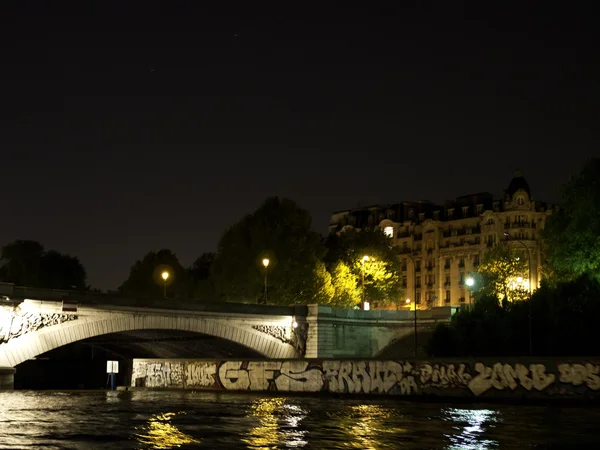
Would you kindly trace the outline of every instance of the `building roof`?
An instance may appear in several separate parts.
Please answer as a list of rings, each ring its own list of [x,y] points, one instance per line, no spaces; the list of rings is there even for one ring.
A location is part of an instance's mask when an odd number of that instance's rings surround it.
[[[531,195],[530,189],[528,184],[521,172],[517,170],[514,175],[506,191],[506,193],[512,197],[517,191],[521,189],[526,191],[528,195],[532,196]]]

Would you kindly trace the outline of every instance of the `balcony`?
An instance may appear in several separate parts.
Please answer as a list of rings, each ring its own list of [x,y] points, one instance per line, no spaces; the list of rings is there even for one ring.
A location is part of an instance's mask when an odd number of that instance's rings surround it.
[[[446,264],[443,266],[444,270],[450,270],[450,265],[448,264]]]
[[[431,282],[427,282],[429,283],[426,283],[426,285],[428,288],[432,288],[434,285],[435,284]]]
[[[444,285],[444,287],[449,287],[451,286],[451,282],[445,282]]]
[[[463,263],[459,263],[458,266],[458,267],[462,269],[462,268],[466,268],[465,267],[464,261]]]
[[[432,266],[427,266],[426,269],[428,271],[432,271],[434,267]]]

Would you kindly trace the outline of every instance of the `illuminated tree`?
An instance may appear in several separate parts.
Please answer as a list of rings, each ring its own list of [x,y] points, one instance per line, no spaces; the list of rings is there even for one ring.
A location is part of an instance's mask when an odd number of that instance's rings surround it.
[[[526,258],[517,250],[503,243],[501,243],[486,253],[481,264],[478,268],[478,272],[481,277],[480,289],[479,292],[484,295],[490,294],[501,300],[514,301],[528,298],[528,292],[526,283],[528,270]]]
[[[549,217],[542,233],[545,249],[549,260],[548,267],[558,280],[573,280],[583,275],[587,275],[600,281],[600,158],[594,158],[587,163],[579,174],[571,179],[564,187],[562,206]]]
[[[332,271],[332,283],[334,290],[332,304],[339,307],[352,308],[361,302],[361,292],[357,277],[352,271],[348,265],[342,261],[338,261]]]
[[[358,305],[362,297],[362,277],[364,269],[366,300],[370,302],[376,302],[382,305],[396,305],[404,298],[398,275],[400,271],[400,262],[389,238],[379,229],[372,230],[349,230],[339,234],[331,234],[327,240],[328,253],[326,259],[331,272],[334,288],[336,293],[333,300],[334,304],[342,304],[348,307]],[[368,256],[368,260],[363,263],[363,256]]]

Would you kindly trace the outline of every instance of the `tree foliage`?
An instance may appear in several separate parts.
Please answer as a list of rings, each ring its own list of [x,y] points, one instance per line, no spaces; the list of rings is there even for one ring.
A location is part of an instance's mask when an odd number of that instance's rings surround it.
[[[264,279],[265,269],[261,262],[263,258],[268,258],[270,262],[268,268],[268,304],[330,303],[333,292],[330,276],[321,262],[326,250],[321,241],[320,235],[311,229],[312,221],[310,214],[290,199],[268,198],[254,213],[247,215],[223,234],[220,240],[216,257],[211,269],[212,276],[217,294],[226,301],[256,303],[264,300]]]
[[[211,268],[216,256],[215,253],[203,253],[200,257],[196,259],[192,265],[188,270],[188,294],[190,298],[203,302],[212,302],[217,300],[217,298],[213,281],[211,277]]]
[[[577,278],[585,274],[600,280],[600,158],[594,158],[589,161],[578,175],[573,177],[564,187],[562,206],[549,217],[542,233],[548,258],[548,265],[553,274],[560,280],[569,280]]]
[[[3,246],[1,255],[2,265],[0,269],[0,279],[5,282],[9,282],[22,286],[53,289],[85,289],[86,271],[78,258],[52,250],[45,251],[43,245],[36,241],[26,240],[18,240]]]
[[[531,324],[532,351],[535,356],[579,356],[595,354],[600,343],[600,338],[596,332],[596,322],[600,312],[600,284],[597,280],[584,276],[576,280],[550,285],[546,283],[532,295],[531,299],[520,302],[504,302],[500,304],[495,296],[485,295],[476,301],[471,309],[462,309],[454,315],[449,323],[441,324],[436,327],[428,346],[429,355],[438,357],[521,356],[529,354],[529,328]]]
[[[362,278],[364,269],[365,297],[368,302],[376,302],[382,305],[397,305],[402,300],[402,289],[399,281],[400,261],[388,237],[379,229],[372,230],[349,230],[339,234],[333,234],[328,237],[327,244],[329,251],[326,260],[333,275],[333,281],[335,292],[333,303],[349,307],[359,304],[362,296]],[[369,257],[363,262],[363,256]],[[348,304],[354,301],[354,305]]]
[[[500,243],[486,253],[481,264],[477,269],[482,281],[476,283],[481,295],[491,295],[498,299],[504,299],[508,301],[522,300],[528,297],[528,291],[526,281],[528,278],[528,262],[526,257],[518,250],[504,243]],[[521,278],[525,282],[518,282]]]
[[[335,306],[347,308],[351,308],[359,304],[361,300],[361,290],[356,275],[344,261],[338,261],[332,269],[332,282],[334,290],[332,304]]]
[[[129,277],[119,286],[119,291],[124,294],[144,298],[162,298],[164,295],[164,281],[161,277],[162,272],[168,272],[169,276],[166,282],[167,286],[167,296],[170,298],[186,298],[188,295],[188,276],[187,272],[181,265],[176,256],[171,250],[163,249],[156,252],[150,252],[137,262],[131,267]]]

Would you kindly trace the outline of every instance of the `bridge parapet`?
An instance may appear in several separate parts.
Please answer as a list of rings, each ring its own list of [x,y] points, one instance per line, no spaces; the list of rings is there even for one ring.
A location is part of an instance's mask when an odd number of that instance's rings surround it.
[[[415,328],[415,311],[401,310],[396,311],[382,310],[373,310],[369,311],[345,309],[321,305],[309,305],[307,318],[308,332],[306,358],[339,358],[372,357],[377,355],[391,343],[399,340],[413,333]],[[456,311],[454,307],[442,307],[429,310],[417,311],[417,331],[430,330],[439,322],[447,322]]]

